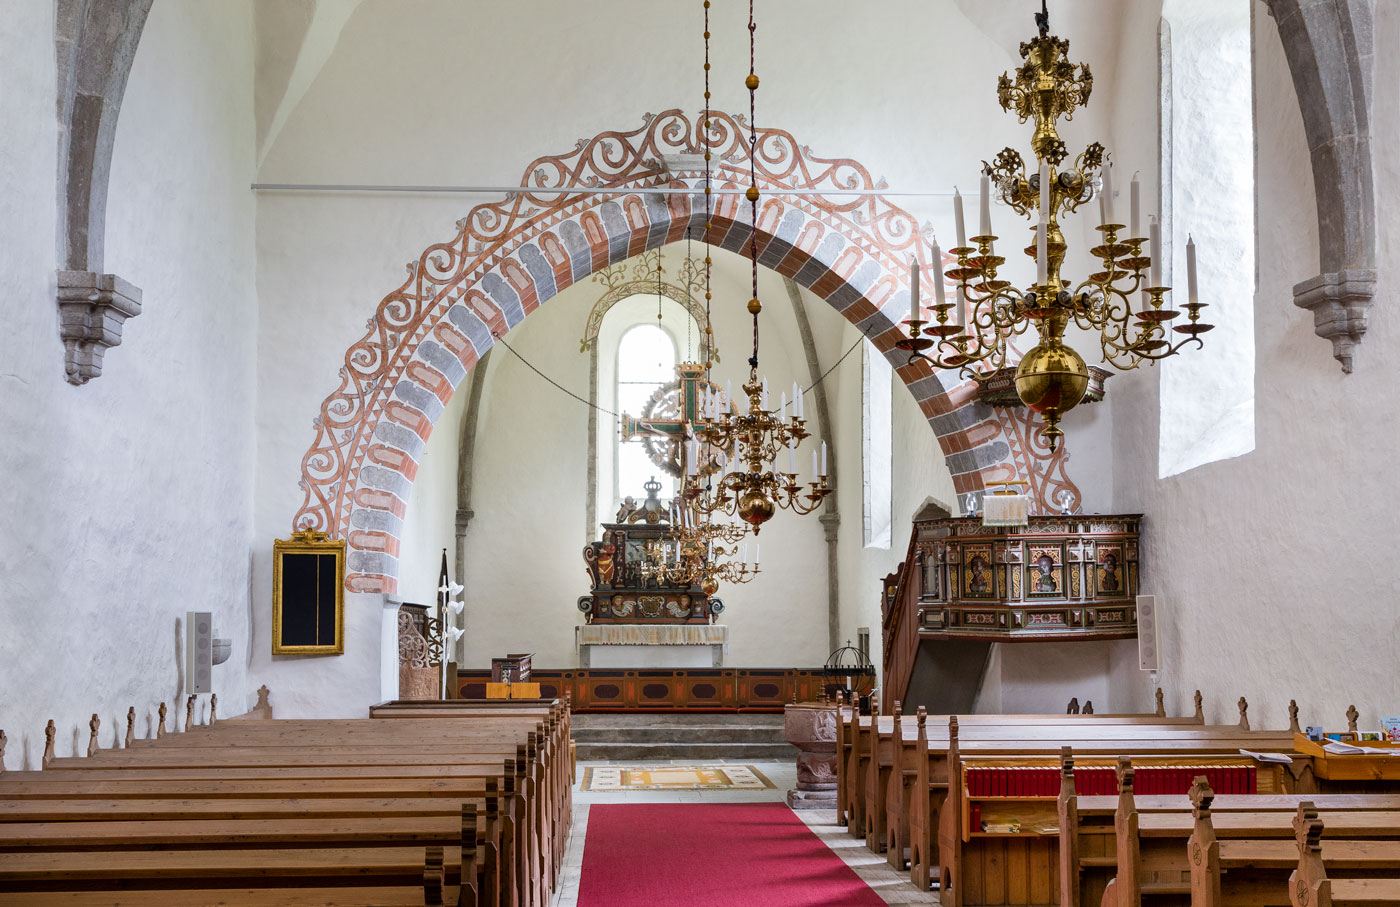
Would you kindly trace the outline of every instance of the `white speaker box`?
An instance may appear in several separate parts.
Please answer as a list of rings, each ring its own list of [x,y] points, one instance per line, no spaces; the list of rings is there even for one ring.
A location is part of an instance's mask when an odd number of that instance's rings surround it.
[[[186,693],[191,694],[212,693],[213,636],[211,612],[199,612],[191,611],[186,613],[185,670]]]
[[[1137,639],[1138,643],[1140,671],[1160,672],[1160,603],[1156,595],[1138,595],[1136,599],[1136,607],[1138,630]]]

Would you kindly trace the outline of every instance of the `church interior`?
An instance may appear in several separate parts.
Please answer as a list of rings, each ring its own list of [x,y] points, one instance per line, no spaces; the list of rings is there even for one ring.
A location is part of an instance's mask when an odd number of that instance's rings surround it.
[[[1400,578],[1380,544],[1400,499],[1377,455],[1400,450],[1400,318],[1385,296],[1400,258],[1400,219],[1381,204],[1400,176],[1379,152],[1400,140],[1400,4],[1388,0],[705,0],[506,3],[500,0],[11,0],[0,23],[0,278],[8,327],[0,336],[0,465],[9,477],[0,646],[0,905],[667,907],[1400,904]]]

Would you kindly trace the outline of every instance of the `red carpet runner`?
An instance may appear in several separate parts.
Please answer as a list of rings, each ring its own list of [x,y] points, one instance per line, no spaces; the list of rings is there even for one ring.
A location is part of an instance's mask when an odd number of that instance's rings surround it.
[[[589,812],[578,907],[883,907],[884,902],[783,803],[753,804],[672,804],[592,805]]]

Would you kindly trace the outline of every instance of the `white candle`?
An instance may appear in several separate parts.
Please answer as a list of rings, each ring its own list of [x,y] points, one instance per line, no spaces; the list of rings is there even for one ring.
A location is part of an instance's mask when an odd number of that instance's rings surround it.
[[[955,306],[956,324],[961,333],[965,333],[965,298],[963,286],[959,284],[956,289],[956,302]]]
[[[1188,233],[1188,243],[1186,248],[1188,281],[1188,300],[1192,303],[1198,303],[1198,291],[1196,257],[1196,249],[1193,238]]]
[[[934,241],[931,253],[935,276],[934,291],[937,304],[942,306],[945,302],[944,278],[942,264],[942,252],[937,242]]]
[[[1037,226],[1037,286],[1045,286],[1048,282],[1048,226],[1043,218]]]
[[[754,566],[756,570],[760,560],[761,545],[762,544],[756,541],[755,544],[755,549]]]
[[[780,395],[780,421],[786,421],[787,417],[787,392],[783,391]]]
[[[1101,217],[1105,225],[1114,223],[1113,187],[1112,182],[1112,164],[1105,164],[1101,170],[1102,182],[1100,197]]]
[[[796,443],[794,439],[788,444],[789,462],[789,473],[796,475],[795,474],[795,449]]]
[[[815,480],[818,474],[818,455],[815,449],[812,452],[812,473]]]
[[[957,246],[961,248],[967,247],[963,205],[963,201],[959,191],[955,187],[954,206]]]
[[[1050,168],[1048,162],[1042,162],[1040,169],[1040,213],[1042,221],[1047,220],[1050,216],[1051,195],[1050,188]]]
[[[801,418],[799,406],[800,390],[798,382],[794,381],[792,386],[793,418]]]
[[[1149,228],[1149,254],[1151,259],[1150,274],[1150,287],[1155,288],[1161,286],[1161,230],[1160,225],[1154,217],[1151,221]]]
[[[747,539],[742,543],[741,550],[740,559],[741,563],[747,563]]]
[[[920,305],[920,270],[916,259],[911,256],[911,276],[910,280],[911,290],[911,318],[917,318],[919,313]]]
[[[1136,172],[1130,184],[1130,238],[1140,238],[1140,181]]]
[[[725,409],[729,409],[732,404],[732,380],[728,380],[726,383],[724,402]]]
[[[824,477],[827,475],[827,443],[823,440],[821,451],[821,466],[820,475]]]
[[[991,218],[990,187],[990,176],[983,174],[980,180],[980,209],[979,236],[987,237],[992,235]]]

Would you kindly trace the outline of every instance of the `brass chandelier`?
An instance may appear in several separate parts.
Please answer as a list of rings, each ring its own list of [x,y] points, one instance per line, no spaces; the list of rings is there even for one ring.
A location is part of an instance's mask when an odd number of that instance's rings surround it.
[[[1104,164],[1104,146],[1093,142],[1065,170],[1058,169],[1068,155],[1056,125],[1088,101],[1093,83],[1088,65],[1067,62],[1069,42],[1050,34],[1045,2],[1036,20],[1040,34],[1019,46],[1024,65],[998,80],[998,98],[1002,108],[1035,123],[1031,145],[1040,170],[1027,176],[1022,156],[1012,148],[1003,149],[991,164],[983,163],[979,233],[967,240],[960,194],[954,196],[957,265],[944,273],[941,252],[935,241],[931,256],[937,269],[932,317],[924,320],[919,306],[917,262],[911,278],[912,300],[907,335],[896,346],[937,368],[960,369],[963,376],[983,384],[1008,364],[1012,340],[1034,326],[1040,342],[1021,357],[1014,381],[1020,400],[1046,419],[1045,438],[1053,452],[1062,436],[1059,420],[1082,400],[1090,379],[1087,363],[1064,339],[1069,324],[1098,335],[1104,362],[1124,371],[1174,355],[1188,343],[1204,348],[1201,336],[1213,327],[1200,321],[1193,241],[1187,245],[1188,297],[1184,322],[1178,310],[1163,307],[1170,288],[1162,285],[1160,225],[1153,221],[1147,237],[1142,236],[1136,178],[1133,182],[1131,224],[1115,222],[1111,164]],[[1037,221],[1026,254],[1037,260],[1037,280],[1023,291],[997,275],[1005,259],[996,252],[990,214],[992,184],[999,198],[1016,213]],[[1068,246],[1059,221],[1095,197],[1099,197],[1101,242],[1090,250],[1101,268],[1073,287],[1061,274]],[[956,283],[955,301],[945,299],[944,278]]]
[[[753,344],[748,381],[741,386],[748,403],[741,411],[734,406],[728,386],[722,395],[711,392],[706,401],[706,420],[696,424],[691,446],[691,462],[697,465],[704,451],[734,451],[734,457],[726,457],[717,482],[693,467],[681,492],[686,506],[708,520],[717,514],[736,515],[756,533],[780,508],[809,515],[832,490],[827,477],[825,443],[819,461],[813,452],[813,481],[800,483],[795,467],[795,448],[811,434],[805,429],[803,389],[794,382],[791,414],[785,390],[778,410],[771,410],[767,378],[759,378],[759,314],[763,308],[758,296],[757,228],[759,192],[756,175],[757,137],[754,117],[759,80],[754,67],[754,3],[749,1],[750,71],[744,82],[750,96],[750,184],[745,195],[750,205],[752,227],[749,246],[752,295],[746,307],[752,318]],[[705,104],[701,131],[704,138],[706,230],[711,231],[711,174],[708,0],[705,0]],[[789,452],[789,470],[781,473],[773,465],[783,448]],[[709,286],[711,257],[705,258],[707,312],[711,297]]]

